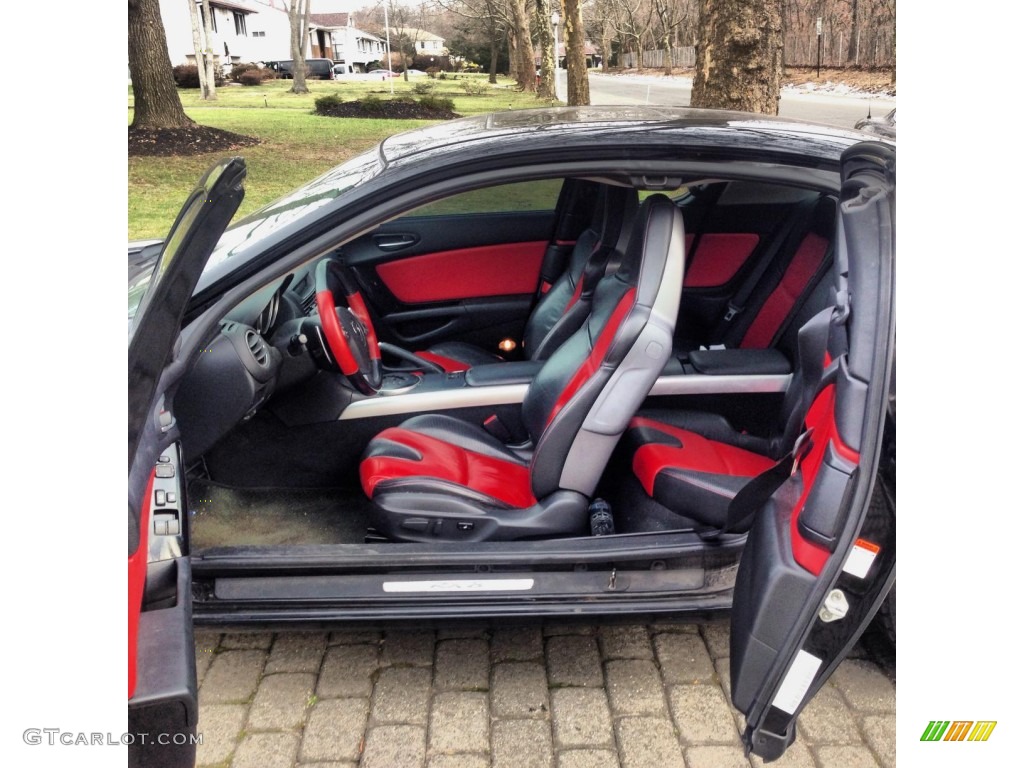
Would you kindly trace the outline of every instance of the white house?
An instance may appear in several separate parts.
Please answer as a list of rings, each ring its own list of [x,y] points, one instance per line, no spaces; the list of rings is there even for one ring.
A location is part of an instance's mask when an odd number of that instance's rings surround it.
[[[212,45],[213,51],[226,72],[236,63],[290,59],[290,25],[283,0],[209,0],[213,30]],[[171,65],[195,63],[195,52],[188,0],[160,0],[160,10],[166,33]],[[202,10],[201,4],[197,3],[198,11]]]
[[[318,14],[314,13],[310,15],[311,35],[314,39],[314,45],[322,52],[322,56],[333,59],[337,63],[351,65],[354,71],[367,71],[368,65],[382,61],[386,57],[385,41],[378,37],[355,27],[353,15],[348,13],[332,13]]]
[[[447,55],[448,51],[444,44],[446,39],[426,30],[412,27],[392,27],[392,36],[404,37],[415,49],[417,55],[438,56]]]

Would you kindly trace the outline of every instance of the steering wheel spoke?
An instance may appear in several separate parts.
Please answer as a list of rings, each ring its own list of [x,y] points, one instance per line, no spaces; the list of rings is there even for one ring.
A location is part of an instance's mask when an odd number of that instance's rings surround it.
[[[324,336],[336,366],[361,393],[374,394],[380,389],[382,378],[379,346],[367,306],[354,281],[340,264],[332,259],[328,258],[318,263],[315,274],[315,287],[316,301]],[[339,295],[343,301],[342,306],[337,305]]]

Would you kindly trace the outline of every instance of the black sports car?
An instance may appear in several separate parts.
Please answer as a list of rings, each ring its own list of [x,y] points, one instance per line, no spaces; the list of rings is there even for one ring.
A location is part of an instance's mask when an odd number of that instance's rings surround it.
[[[754,115],[681,109],[616,107],[518,111],[460,120],[396,136],[229,227],[243,194],[245,163],[233,157],[210,168],[164,239],[134,253],[129,296],[129,711],[132,730],[188,731],[197,721],[192,626],[315,626],[362,623],[672,615],[731,610],[731,694],[748,724],[744,742],[757,754],[773,760],[794,740],[796,718],[878,611],[895,580],[894,143],[846,131]]]

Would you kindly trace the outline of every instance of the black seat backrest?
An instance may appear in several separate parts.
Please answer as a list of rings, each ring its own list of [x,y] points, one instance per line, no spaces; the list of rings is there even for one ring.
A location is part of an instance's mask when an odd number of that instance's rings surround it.
[[[548,358],[528,389],[523,405],[523,420],[535,447],[530,469],[533,494],[539,499],[561,488],[591,495],[618,440],[669,358],[684,271],[684,236],[681,212],[666,196],[658,194],[648,198],[640,208],[618,270],[598,280],[587,320]]]
[[[619,240],[622,229],[631,222],[638,206],[636,189],[601,185],[590,226],[578,237],[565,270],[541,297],[527,321],[524,336],[524,352],[529,360],[545,360],[582,324],[589,314],[594,288],[605,271],[605,267]]]

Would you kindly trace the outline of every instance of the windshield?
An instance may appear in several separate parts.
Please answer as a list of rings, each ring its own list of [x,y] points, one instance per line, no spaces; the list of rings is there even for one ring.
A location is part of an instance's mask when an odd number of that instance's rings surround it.
[[[153,271],[148,271],[129,278],[128,287],[128,330],[131,331],[138,309],[147,290],[152,281]]]
[[[313,211],[327,204],[349,189],[377,175],[381,167],[377,151],[372,149],[329,171],[308,184],[256,211],[233,225],[224,233],[204,269],[204,278],[220,271],[220,265],[243,254],[252,253],[273,235],[283,233],[292,224],[304,219]]]

